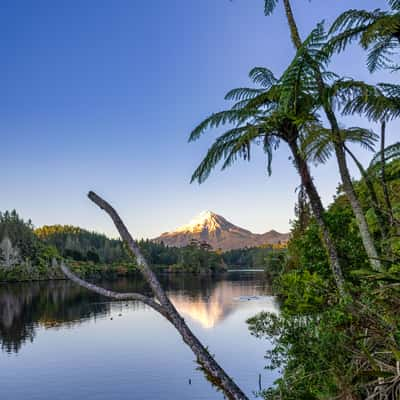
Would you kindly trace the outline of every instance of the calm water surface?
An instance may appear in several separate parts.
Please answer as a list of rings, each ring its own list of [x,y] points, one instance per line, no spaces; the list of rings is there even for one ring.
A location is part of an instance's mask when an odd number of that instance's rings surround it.
[[[5,400],[62,400],[66,399],[103,400],[151,400],[202,400],[223,399],[222,395],[213,388],[198,369],[193,355],[170,324],[152,310],[136,302],[110,302],[67,281],[0,285],[0,399]],[[179,275],[161,277],[163,286],[167,289],[171,299],[194,331],[222,365],[252,399],[258,388],[258,377],[261,372],[263,387],[272,383],[278,376],[264,369],[265,361],[263,357],[269,344],[250,336],[245,320],[262,310],[277,311],[278,307],[270,292],[269,286],[260,272],[232,272],[217,278],[203,278]],[[139,277],[102,283],[102,285],[115,290],[149,292]],[[258,300],[246,300],[242,296],[264,296]]]

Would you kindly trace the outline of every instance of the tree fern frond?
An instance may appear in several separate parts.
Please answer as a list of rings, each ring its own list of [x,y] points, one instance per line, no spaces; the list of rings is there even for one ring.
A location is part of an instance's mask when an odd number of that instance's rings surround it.
[[[344,51],[347,47],[355,41],[359,40],[365,28],[364,26],[359,26],[354,28],[350,28],[345,31],[338,34],[332,37],[327,43],[325,47],[325,51],[332,56],[335,52],[340,53]]]
[[[222,166],[222,170],[223,170],[230,166],[239,158],[241,158],[247,161],[250,161],[250,149],[252,141],[260,136],[259,127],[248,125],[245,133],[238,138],[234,142],[229,148],[229,149],[225,155],[225,160]]]
[[[278,2],[278,0],[265,0],[264,3],[264,14],[267,16],[271,15],[275,9]]]
[[[388,0],[388,3],[392,10],[399,10],[400,12],[400,0]]]
[[[199,183],[203,183],[208,177],[211,172],[219,162],[227,156],[231,151],[232,147],[234,147],[237,140],[242,134],[248,130],[247,126],[243,127],[240,127],[229,130],[219,137],[215,141],[208,151],[206,155],[194,172],[191,178],[191,183],[197,180]]]
[[[244,99],[246,100],[241,100],[235,103],[231,108],[233,110],[243,110],[243,109],[248,107],[250,100],[251,99]]]
[[[353,128],[343,129],[342,131],[343,139],[344,141],[359,144],[363,149],[375,152],[375,145],[379,137],[376,133],[371,130],[363,128],[357,127],[351,127]]]
[[[204,131],[210,128],[216,128],[227,123],[233,123],[238,121],[245,116],[245,110],[236,110],[230,109],[232,110],[227,110],[212,114],[211,116],[207,118],[198,125],[191,133],[189,137],[189,142],[193,141],[198,139]]]
[[[319,124],[313,124],[308,127],[307,134],[303,141],[302,148],[307,158],[315,163],[315,164],[324,163],[331,157],[334,152],[334,139],[332,136],[331,130],[325,128]],[[374,146],[379,136],[372,131],[367,129],[356,127],[346,129],[342,129],[341,134],[343,142],[348,142],[358,144],[365,149],[372,151],[374,151]]]
[[[265,135],[265,129],[255,125],[247,124],[247,125],[229,130],[219,137],[215,141],[208,151],[206,155],[193,174],[191,178],[191,182],[197,181],[202,184],[208,177],[211,172],[217,165],[221,161],[223,161],[222,170],[227,168],[239,158],[249,161],[250,159],[250,149],[251,143]],[[272,157],[272,152],[267,153],[267,158]]]
[[[368,54],[367,59],[367,66],[370,72],[374,72],[380,69],[389,68],[392,64],[391,57],[395,54],[394,50],[397,48],[400,48],[397,39],[388,36],[383,38],[382,38],[374,44]]]
[[[267,68],[261,67],[255,67],[249,72],[249,76],[250,78],[254,83],[259,85],[265,88],[269,88],[273,85],[277,83],[277,80],[272,72],[272,71]]]
[[[400,100],[400,85],[396,84],[388,83],[379,83],[377,86],[385,95],[390,97],[393,98],[399,98]]]
[[[400,98],[393,96],[393,97],[384,95],[381,90],[374,92],[376,93],[371,92],[367,94],[363,93],[355,96],[344,103],[342,111],[344,115],[359,114],[363,114],[370,120],[376,121],[383,120],[390,120],[400,116]],[[380,90],[381,87],[377,86]]]
[[[252,99],[259,95],[259,94],[263,93],[263,89],[245,88],[237,88],[230,90],[225,96],[225,100],[232,100],[236,101]]]
[[[272,162],[273,152],[275,149],[276,151],[279,146],[280,141],[279,138],[273,135],[264,135],[263,146],[264,153],[266,154],[267,162],[267,172],[269,176],[272,174]]]
[[[384,11],[377,9],[372,11],[360,10],[349,10],[341,14],[332,25],[329,32],[333,36],[327,45],[328,53],[341,52],[351,43],[356,39],[362,47],[368,51],[367,62],[367,66],[371,73],[379,69],[397,69],[392,60],[393,53],[400,48],[400,15],[399,0],[388,0],[392,11]]]
[[[306,159],[310,160],[315,164],[319,164],[324,163],[331,157],[334,151],[334,148],[330,130],[325,128],[319,124],[310,124],[307,129],[307,133],[303,140],[302,145],[302,150],[305,155]]]
[[[360,10],[355,9],[351,9],[342,13],[333,23],[330,28],[329,33],[331,35],[337,32],[368,25],[384,14],[380,9],[376,9],[372,11]]]
[[[383,151],[385,162],[386,163],[392,160],[396,159],[400,159],[400,142],[397,142],[385,148]],[[371,169],[377,167],[380,169],[380,166],[382,154],[381,150],[374,155],[374,156],[369,165],[368,169]]]
[[[229,142],[225,143],[221,143],[216,141],[210,148],[207,152],[206,156],[204,158],[194,172],[191,178],[191,183],[197,181],[201,184],[208,178],[211,172],[219,162],[223,159],[224,155],[230,146]]]

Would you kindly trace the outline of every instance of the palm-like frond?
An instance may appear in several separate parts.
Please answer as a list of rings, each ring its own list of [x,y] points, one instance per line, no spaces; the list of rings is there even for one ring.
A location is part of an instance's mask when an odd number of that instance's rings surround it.
[[[271,15],[275,9],[278,2],[278,0],[265,0],[264,3],[264,14],[267,16]]]
[[[345,102],[349,101],[356,97],[362,97],[366,98],[370,96],[376,95],[378,89],[376,86],[370,85],[362,81],[357,81],[353,79],[349,78],[341,78],[333,81],[331,85],[331,89],[330,91],[331,95],[337,97],[340,101]]]
[[[307,158],[315,163],[315,164],[324,163],[331,157],[334,152],[334,143],[335,139],[332,135],[331,130],[325,128],[319,124],[315,124],[308,130],[308,134],[303,143],[303,150]],[[374,151],[374,146],[379,137],[373,131],[358,127],[353,127],[345,129],[341,129],[342,143],[354,143],[359,145],[365,149],[370,151]]]
[[[378,87],[379,87],[382,92],[387,96],[394,98],[400,98],[400,85],[396,84],[386,83],[379,83]]]
[[[269,175],[271,172],[271,166],[273,150],[279,140],[272,136],[276,133],[271,129],[266,122],[259,125],[246,124],[246,125],[229,130],[216,139],[208,151],[206,155],[193,174],[191,178],[191,182],[197,181],[201,184],[206,180],[213,169],[221,162],[223,162],[221,170],[223,170],[230,166],[240,158],[250,161],[250,152],[251,144],[258,140],[264,138],[263,143],[263,148],[267,158],[267,168]]]
[[[369,119],[374,121],[385,120],[390,120],[400,116],[400,86],[398,85],[381,83],[375,86],[359,83],[357,89],[355,84],[351,85],[347,93],[347,99],[343,96],[341,100],[343,105],[343,114],[348,115],[356,113],[365,115]]]
[[[333,23],[329,31],[329,34],[333,34],[339,32],[349,31],[352,29],[362,28],[363,30],[371,24],[381,17],[387,15],[379,9],[376,9],[372,11],[351,9],[344,12],[340,15],[337,18]]]
[[[391,161],[396,159],[400,159],[400,142],[397,142],[387,147],[383,150],[384,159],[385,163],[387,163]],[[369,170],[376,169],[381,169],[382,155],[382,151],[378,151],[374,156],[370,163],[368,168]]]
[[[200,183],[202,183],[206,180],[210,173],[215,167],[226,155],[230,153],[232,149],[235,145],[237,137],[246,132],[247,127],[242,127],[229,130],[219,137],[213,144],[202,161],[194,172],[191,178],[191,182],[196,180]]]
[[[256,84],[261,86],[262,87],[267,89],[271,88],[274,84],[276,84],[278,80],[277,79],[272,72],[272,71],[267,68],[261,67],[255,67],[249,72],[249,76],[252,81]]]
[[[213,128],[217,128],[222,125],[229,123],[236,123],[242,119],[246,117],[246,110],[244,109],[236,110],[227,110],[216,113],[213,114],[200,123],[191,133],[189,137],[189,141],[193,141],[198,139],[207,129]]]
[[[334,151],[333,141],[331,135],[331,131],[325,128],[319,124],[310,125],[307,131],[307,135],[304,139],[302,145],[302,150],[305,155],[306,159],[310,160],[315,164],[322,164],[326,162],[332,155]]]
[[[367,60],[367,66],[371,72],[384,68],[389,68],[393,69],[397,68],[393,62],[393,57],[400,48],[400,13],[399,0],[389,0],[391,11],[384,11],[377,9],[371,11],[351,9],[341,14],[332,25],[329,33],[333,36],[327,46],[328,52],[341,52],[350,44],[357,40],[364,49],[369,50]]]
[[[237,88],[230,90],[225,96],[225,100],[232,100],[237,101],[253,99],[265,91],[263,89],[249,88]]]
[[[305,40],[302,45],[298,50],[293,60],[280,79],[281,95],[280,101],[282,106],[287,109],[297,110],[301,100],[304,101],[304,93],[311,97],[318,97],[318,82],[316,78],[316,74],[327,80],[334,78],[336,75],[326,71],[326,65],[329,60],[329,54],[326,53],[325,48],[327,37],[321,22],[310,34]]]
[[[394,10],[400,10],[400,0],[388,0],[388,3],[390,7]]]
[[[360,145],[364,149],[372,152],[375,151],[375,145],[379,137],[375,132],[369,129],[357,127],[353,127],[341,130],[344,141]]]
[[[273,151],[278,149],[280,141],[279,137],[272,134],[266,134],[264,135],[263,146],[263,150],[266,155],[267,161],[267,171],[268,175],[272,175],[272,161]]]
[[[395,65],[392,60],[392,57],[396,54],[396,50],[400,48],[400,43],[398,39],[391,36],[381,37],[376,43],[372,45],[367,57],[367,67],[371,72],[386,68],[387,69],[391,69],[395,67]]]
[[[301,121],[311,120],[314,116],[308,116],[304,106],[301,114],[289,118],[281,109],[279,105],[282,90],[280,83],[268,69],[257,67],[250,71],[250,78],[259,86],[255,88],[240,88],[231,90],[224,99],[236,101],[231,109],[214,114],[207,118],[192,131],[189,140],[192,141],[198,139],[202,133],[211,128],[216,128],[226,125],[234,126],[217,138],[210,148],[202,161],[193,174],[192,181],[204,182],[215,167],[221,162],[224,170],[240,158],[250,160],[250,149],[253,144],[261,145],[267,159],[267,172],[271,175],[271,165],[273,152],[278,147],[280,138],[284,137],[288,125],[292,124],[295,130],[295,123],[301,125]]]

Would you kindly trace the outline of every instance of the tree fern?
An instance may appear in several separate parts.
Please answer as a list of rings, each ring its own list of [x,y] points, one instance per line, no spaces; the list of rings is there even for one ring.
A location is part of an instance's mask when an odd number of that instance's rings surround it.
[[[400,11],[399,0],[388,1],[391,11],[384,11],[377,9],[371,11],[351,9],[341,14],[332,25],[329,33],[333,35],[327,47],[330,52],[341,52],[350,44],[357,40],[361,46],[368,51],[367,62],[368,69],[372,72],[383,68],[394,69],[398,69],[393,57],[397,56],[400,49]]]
[[[274,11],[276,7],[277,3],[278,5],[278,0],[265,0],[264,3],[264,14],[267,16],[271,15]]]
[[[266,68],[262,67],[255,67],[249,72],[249,76],[252,81],[256,84],[261,86],[262,87],[267,89],[277,83],[277,80],[272,71]]]

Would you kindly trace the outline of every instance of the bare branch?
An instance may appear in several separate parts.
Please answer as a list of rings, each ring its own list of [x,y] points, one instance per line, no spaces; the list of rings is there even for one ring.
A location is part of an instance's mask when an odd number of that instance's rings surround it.
[[[207,378],[212,384],[219,387],[225,394],[228,399],[235,400],[249,400],[243,392],[222,368],[194,334],[171,302],[141,252],[137,244],[132,237],[121,219],[113,207],[99,196],[93,192],[89,192],[88,197],[111,217],[121,237],[136,258],[138,268],[149,285],[159,303],[148,297],[137,293],[116,293],[87,282],[76,276],[62,263],[61,268],[64,274],[76,283],[90,290],[108,297],[119,299],[131,299],[141,301],[154,309],[164,316],[176,329],[180,334],[184,342],[190,347]]]
[[[77,276],[61,261],[60,268],[62,271],[69,279],[77,284],[82,287],[106,297],[112,298],[118,300],[133,300],[142,302],[157,311],[162,315],[169,320],[170,319],[168,315],[162,306],[151,298],[147,296],[137,293],[124,293],[111,291],[88,282],[82,279]]]
[[[160,285],[155,275],[148,265],[137,244],[130,234],[128,230],[120,217],[113,207],[91,190],[88,194],[89,199],[91,200],[108,214],[113,221],[121,237],[125,242],[130,250],[135,255],[138,267],[149,284],[155,295],[161,304],[169,308],[173,306]]]

